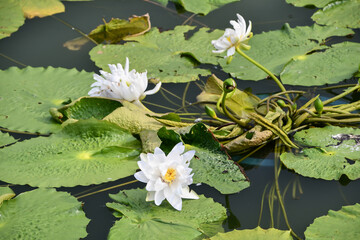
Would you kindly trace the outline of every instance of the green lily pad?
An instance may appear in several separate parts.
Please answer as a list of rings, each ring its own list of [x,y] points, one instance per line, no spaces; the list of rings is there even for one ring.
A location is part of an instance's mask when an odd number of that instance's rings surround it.
[[[286,2],[298,7],[310,6],[314,6],[320,8],[324,7],[325,6],[329,3],[335,0],[286,0]]]
[[[337,211],[330,210],[327,215],[315,219],[313,223],[307,228],[305,232],[305,236],[307,240],[316,240],[331,239],[335,240],[352,239],[360,239],[360,230],[358,226],[360,225],[360,204],[354,204],[356,205],[343,206],[341,210]]]
[[[80,72],[74,69],[52,68],[53,67],[43,68],[39,68],[27,67],[23,69],[13,67],[6,70],[0,71],[0,85],[5,87],[0,87],[0,126],[13,130],[47,134],[58,131],[62,128],[54,121],[49,113],[49,109],[54,107],[58,108],[69,102],[82,96],[86,96],[90,89],[90,85],[93,83],[92,74],[84,71]]]
[[[334,1],[325,6],[324,8],[319,10],[313,14],[312,18],[316,23],[324,25],[329,25],[339,27],[360,28],[360,0],[342,0],[340,1]]]
[[[360,178],[360,155],[359,157],[360,145],[353,138],[360,135],[360,129],[346,128],[331,126],[327,126],[323,128],[312,128],[298,132],[294,136],[297,143],[306,147],[299,153],[284,153],[279,157],[283,163],[287,168],[292,169],[296,172],[304,176],[329,180],[338,180],[344,173],[350,179],[352,180]],[[339,139],[333,139],[338,137],[337,134],[345,134],[342,141]],[[346,140],[346,135],[354,137]]]
[[[235,230],[225,233],[219,233],[213,237],[210,238],[210,240],[235,240],[239,239],[254,240],[264,239],[269,240],[293,240],[290,231],[279,230],[274,228],[264,229],[263,229],[259,226],[254,229]]]
[[[161,206],[157,206],[152,202],[145,202],[147,192],[143,189],[122,190],[117,194],[108,194],[115,202],[105,204],[107,207],[115,211],[115,217],[121,217],[110,230],[108,240],[117,239],[150,239],[192,239],[213,235],[219,231],[223,231],[222,222],[226,217],[226,209],[218,203],[215,203],[211,198],[207,198],[202,195],[196,200],[183,200],[183,206],[181,211],[177,211],[169,204],[164,202]]]
[[[344,36],[353,33],[352,30],[330,26],[323,27],[316,25],[291,28],[288,24],[285,24],[281,30],[272,31],[254,35],[254,36],[249,42],[251,49],[245,53],[258,62],[263,65],[276,75],[279,75],[287,64],[294,58],[304,55],[314,50],[324,48],[321,45],[325,40],[331,36]],[[220,59],[219,62],[225,72],[229,73],[233,76],[245,80],[260,80],[266,78],[267,74],[255,66],[237,54],[229,65],[226,59]],[[286,83],[291,84],[290,80]],[[292,81],[296,81],[296,79],[292,79]]]
[[[2,239],[10,240],[29,239],[50,239],[54,240],[71,239],[79,239],[87,236],[86,227],[90,220],[87,219],[81,207],[81,203],[68,193],[64,192],[56,192],[55,189],[38,189],[20,194],[13,199],[4,202],[0,209],[0,235]]]
[[[65,6],[58,0],[40,0],[42,1],[36,0],[20,0],[18,1],[26,18],[43,17],[49,16],[58,13],[64,12],[65,10]]]
[[[211,71],[203,69],[197,68],[193,62],[210,63],[216,64],[217,58],[213,55],[209,54],[213,48],[210,41],[221,36],[222,31],[217,30],[209,33],[209,28],[202,28],[189,39],[185,41],[184,34],[196,27],[190,26],[177,26],[174,30],[164,31],[161,34],[157,28],[153,28],[147,33],[140,36],[127,38],[128,42],[123,45],[99,45],[93,48],[89,53],[95,64],[106,71],[109,71],[108,64],[125,63],[125,57],[130,58],[130,68],[142,73],[147,70],[147,74],[149,78],[156,78],[163,82],[187,82],[197,80],[199,75],[204,76],[209,75]]]
[[[286,65],[280,76],[283,83],[287,84],[296,85],[308,86],[330,84],[336,83],[352,77],[358,70],[360,63],[360,44],[352,42],[345,42],[336,44],[322,52],[302,56],[295,58]]]
[[[196,183],[205,183],[215,188],[223,194],[229,194],[236,193],[250,186],[250,182],[244,174],[242,167],[238,165],[233,161],[229,159],[228,155],[223,151],[219,142],[215,140],[204,124],[198,123],[193,126],[188,133],[179,135],[172,130],[167,130],[163,128],[159,130],[158,135],[162,141],[160,148],[165,152],[169,152],[178,142],[183,141],[185,144],[187,150],[196,150],[195,158],[190,161],[190,168],[192,168],[194,173],[193,180]]]
[[[13,143],[17,141],[16,139],[15,139],[7,133],[4,133],[0,132],[0,147],[5,146],[5,145]]]
[[[192,12],[197,14],[206,15],[210,12],[226,4],[239,1],[240,0],[195,0],[197,1],[189,0],[155,0],[155,1],[160,3],[165,6],[167,5],[169,1],[173,2],[180,5],[187,11]]]
[[[1,208],[3,201],[8,200],[9,200],[15,196],[15,194],[12,190],[11,188],[7,187],[0,187],[0,208]]]
[[[5,182],[17,184],[28,184],[32,186],[47,187],[53,187],[98,184],[104,182],[113,181],[134,174],[137,168],[137,163],[140,153],[140,143],[128,132],[109,122],[92,119],[88,120],[80,120],[75,123],[66,125],[61,132],[54,134],[49,137],[40,137],[33,139],[24,141],[0,150],[0,179]]]
[[[0,3],[0,39],[10,36],[12,33],[18,30],[18,28],[24,24],[25,18],[24,16],[21,8],[17,1],[11,0],[2,0]]]
[[[254,95],[253,94],[236,89],[234,93],[226,100],[226,106],[229,108],[241,118],[245,118],[249,112],[253,112],[259,101],[259,98]],[[223,82],[214,75],[212,75],[207,81],[203,91],[197,96],[197,100],[201,102],[217,102],[221,96],[223,89]]]
[[[58,109],[54,108],[51,109],[50,112],[54,119],[57,121],[63,122],[69,119],[77,119],[75,120],[95,118],[101,120],[112,112],[119,107],[123,106],[121,102],[111,99],[100,97],[90,97],[82,97]]]

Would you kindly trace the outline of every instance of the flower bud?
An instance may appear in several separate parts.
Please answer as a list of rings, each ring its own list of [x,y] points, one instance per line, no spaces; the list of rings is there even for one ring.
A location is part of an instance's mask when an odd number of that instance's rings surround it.
[[[205,106],[205,111],[207,115],[214,119],[218,118],[217,117],[216,113],[211,107],[207,106]]]
[[[223,90],[225,93],[229,93],[233,92],[236,88],[237,84],[236,83],[232,78],[229,78],[225,80],[223,84]]]
[[[323,103],[319,97],[318,96],[314,103],[315,108],[319,115],[321,115],[321,114],[323,110]]]
[[[281,99],[280,98],[277,102],[277,104],[281,107],[286,107],[286,103]]]

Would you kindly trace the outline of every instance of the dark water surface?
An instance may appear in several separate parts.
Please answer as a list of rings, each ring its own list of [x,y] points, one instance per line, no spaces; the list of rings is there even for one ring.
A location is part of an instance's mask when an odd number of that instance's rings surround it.
[[[66,41],[80,36],[76,31],[53,17],[30,19],[16,32],[11,37],[0,40],[0,53],[10,57],[26,65],[37,67],[44,66],[71,68],[97,73],[98,69],[90,59],[88,52],[95,46],[90,42],[79,51],[70,51],[62,46]],[[283,168],[280,177],[280,186],[283,191],[290,183],[285,199],[286,208],[289,220],[295,232],[303,238],[303,233],[308,225],[312,223],[315,218],[326,214],[330,209],[339,210],[342,206],[359,202],[360,196],[360,181],[344,182],[319,180],[302,177]],[[67,12],[55,15],[85,33],[89,32],[101,23],[103,18],[108,21],[113,17],[126,19],[132,15],[150,14],[152,26],[165,30],[172,29],[176,26],[182,24],[192,13],[187,13],[180,15],[173,12],[175,8],[170,4],[171,11],[167,10],[152,3],[140,0],[100,0],[89,2],[64,2]],[[280,29],[283,24],[287,22],[293,27],[314,24],[310,17],[317,9],[297,8],[287,4],[282,0],[242,0],[241,2],[230,4],[216,10],[204,17],[195,17],[194,20],[199,21],[212,29],[230,27],[229,21],[236,18],[236,13],[240,13],[245,19],[253,22],[253,34]],[[272,162],[273,155],[267,150],[262,150],[257,157],[260,164],[255,166],[250,160],[248,165],[244,165],[247,174],[251,181],[251,186],[239,193],[225,196],[214,189],[205,185],[192,187],[196,192],[211,198],[229,208],[229,220],[223,224],[226,230],[235,228],[242,229],[255,228],[258,224],[261,200],[262,194],[267,184],[272,185],[274,178],[274,168]],[[106,239],[110,228],[116,219],[112,215],[105,205],[110,199],[108,193],[116,193],[121,189],[145,187],[141,182],[129,185],[82,198],[86,215],[91,221],[87,228],[89,234],[86,239]],[[272,81],[239,81],[237,85],[241,88],[252,87],[254,92],[261,93],[278,90]],[[93,191],[113,186],[133,180],[133,176],[117,181],[96,186],[65,188],[57,189],[70,192],[74,195],[96,187]],[[264,229],[269,227],[270,220],[269,210],[265,201],[261,225]],[[274,207],[275,228],[286,229],[282,216],[278,217],[278,208]],[[173,84],[163,84],[165,88],[181,96],[183,87]],[[0,69],[6,69],[12,66],[21,66],[5,58],[0,58]],[[304,194],[296,193],[296,198],[292,197],[293,180],[301,185]],[[195,96],[200,91],[194,84],[190,86],[189,101],[195,101]],[[30,186],[12,186],[13,190],[17,193],[30,190]],[[146,101],[163,103],[162,98],[156,95],[146,97]],[[224,79],[229,76],[214,67],[213,72]],[[192,25],[198,25],[195,21]],[[159,111],[150,106],[155,111]]]

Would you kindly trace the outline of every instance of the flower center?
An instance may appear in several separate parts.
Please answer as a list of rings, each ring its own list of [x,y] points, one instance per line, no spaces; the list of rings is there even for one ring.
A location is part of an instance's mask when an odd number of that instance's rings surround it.
[[[175,180],[176,176],[176,170],[172,168],[168,168],[166,173],[162,179],[167,183],[171,183],[170,184]]]

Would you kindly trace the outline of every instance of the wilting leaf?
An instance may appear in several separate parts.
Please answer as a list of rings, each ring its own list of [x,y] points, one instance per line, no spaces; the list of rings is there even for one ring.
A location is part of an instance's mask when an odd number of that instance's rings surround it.
[[[360,178],[360,158],[359,153],[360,149],[360,145],[357,138],[360,138],[360,129],[346,128],[331,126],[327,126],[323,128],[312,128],[305,130],[296,133],[294,137],[297,143],[306,147],[299,153],[283,153],[280,158],[283,163],[287,168],[292,169],[296,172],[304,176],[329,180],[337,180],[344,174],[346,175],[352,180]]]
[[[295,6],[299,7],[310,6],[314,6],[320,8],[325,6],[329,3],[335,0],[286,0],[286,2],[294,5]]]
[[[312,19],[319,24],[339,27],[360,28],[360,0],[342,0],[340,1],[334,1],[330,3],[323,8],[314,13]]]
[[[44,17],[63,12],[65,11],[65,8],[63,4],[58,0],[19,0],[20,5],[23,11],[25,17],[30,18],[30,19],[36,17]]]
[[[22,10],[20,6],[17,1],[13,0],[3,0],[1,1],[0,2],[0,39],[10,36],[13,32],[17,31],[19,27],[23,25],[25,20]]]
[[[54,240],[71,239],[79,239],[87,236],[86,227],[89,222],[84,213],[81,207],[81,203],[68,193],[64,192],[56,192],[55,189],[37,189],[35,190],[23,193],[8,201],[4,201],[0,209],[0,233],[1,239],[11,240],[26,239],[50,239]]]
[[[8,200],[9,200],[15,196],[15,193],[10,189],[12,188],[6,187],[0,187],[0,208],[1,208],[3,201]],[[0,222],[1,220],[1,215],[0,217]],[[1,229],[0,232],[1,234]],[[1,224],[0,226],[1,228]]]
[[[127,37],[137,36],[141,35],[150,30],[151,26],[149,13],[142,16],[133,16],[128,20],[113,18],[107,23],[100,25],[89,33],[87,37],[91,38],[98,43],[102,43],[103,41],[107,41],[111,43],[117,43],[126,38]],[[85,44],[91,40],[85,37],[80,37],[75,39],[68,41],[64,43],[64,47],[66,47],[70,50],[78,50]]]
[[[165,6],[167,5],[169,1],[173,2],[180,5],[187,11],[199,14],[206,15],[210,12],[220,7],[229,3],[235,2],[240,0],[195,0],[197,1],[191,0],[155,0],[155,1],[160,3]]]
[[[281,80],[286,84],[308,86],[330,84],[337,83],[345,79],[351,78],[358,70],[360,63],[360,44],[352,42],[345,42],[336,44],[322,52],[301,56],[293,59],[289,62],[281,73]]]
[[[360,204],[354,204],[356,205],[343,206],[341,210],[337,211],[329,210],[328,215],[316,218],[312,224],[306,229],[305,234],[305,238],[311,240],[334,239],[332,240],[353,239],[360,239],[360,228],[358,227],[360,224]]]
[[[258,105],[259,99],[255,95],[236,89],[233,95],[226,100],[226,106],[229,108],[241,118],[245,118],[248,112],[254,112],[254,107]],[[197,96],[197,100],[201,102],[211,102],[216,103],[220,98],[223,91],[223,82],[214,75],[208,78],[204,90]]]
[[[104,182],[113,181],[134,174],[138,167],[137,162],[140,152],[140,143],[128,132],[109,122],[91,119],[89,120],[80,120],[75,123],[66,125],[61,132],[54,134],[49,137],[40,137],[18,143],[0,150],[0,180],[10,183],[19,184],[28,184],[32,186],[49,187],[71,186],[97,184]]]
[[[143,35],[136,37],[127,38],[128,42],[123,45],[98,45],[90,51],[90,55],[95,64],[106,71],[109,71],[108,64],[115,63],[119,63],[124,64],[127,56],[130,61],[130,69],[135,68],[139,73],[147,70],[149,78],[156,78],[163,82],[188,82],[198,79],[199,75],[203,76],[211,74],[208,70],[196,68],[194,62],[209,63],[216,64],[217,60],[215,56],[210,54],[212,49],[211,40],[217,38],[221,35],[222,31],[217,30],[209,33],[207,28],[202,28],[189,39],[185,41],[184,34],[195,28],[191,26],[178,26],[173,30],[165,31],[161,33],[156,28],[152,28],[151,31]]]
[[[293,240],[290,231],[279,230],[274,228],[264,229],[263,229],[259,226],[254,229],[235,230],[225,233],[219,233],[213,237],[210,238],[210,240],[236,240],[240,239],[253,240],[258,240],[262,239],[271,240]]]
[[[13,143],[17,141],[18,140],[16,140],[11,136],[7,133],[4,133],[0,132],[0,147],[5,146],[5,145]]]
[[[214,232],[223,231],[222,226],[222,222],[226,217],[226,209],[219,204],[214,202],[211,198],[205,198],[202,194],[198,200],[183,200],[182,211],[177,211],[165,201],[160,206],[156,206],[153,202],[146,202],[146,190],[142,189],[123,190],[117,194],[112,194],[108,195],[116,202],[106,203],[107,207],[115,211],[114,215],[122,218],[115,222],[114,226],[110,229],[108,240],[117,239],[150,239],[167,239],[171,236],[171,239],[193,239],[208,236],[212,236]]]
[[[235,164],[221,148],[220,143],[215,140],[210,132],[206,128],[204,124],[198,123],[191,128],[189,133],[183,134],[180,135],[171,130],[167,130],[163,128],[159,130],[158,134],[162,142],[160,148],[167,152],[175,146],[178,142],[183,141],[185,144],[187,150],[196,150],[195,158],[191,160],[190,166],[193,170],[194,175],[192,180],[196,183],[205,183],[215,188],[224,194],[230,194],[238,192],[250,186],[250,184],[243,172],[241,166]]]
[[[63,122],[69,119],[77,119],[75,120],[95,118],[100,120],[111,113],[117,108],[123,105],[118,101],[106,98],[98,97],[86,97],[82,97],[62,107],[57,109],[55,108],[51,109],[50,113],[56,121]]]
[[[330,36],[344,36],[353,33],[350,29],[339,28],[331,26],[322,27],[317,25],[292,28],[287,24],[280,30],[272,31],[254,35],[254,36],[249,42],[251,49],[245,53],[267,68],[276,75],[279,75],[287,64],[294,58],[304,55],[314,50],[322,48],[321,44]],[[220,59],[219,61],[224,71],[229,73],[233,76],[245,80],[260,80],[266,78],[267,74],[240,56],[236,55],[230,64],[226,64],[227,59]],[[287,83],[291,85],[291,81],[296,81],[296,79],[289,79]]]
[[[55,132],[61,129],[60,125],[54,121],[49,113],[49,109],[54,107],[58,108],[71,101],[87,94],[90,89],[90,85],[93,83],[92,74],[83,71],[79,72],[74,69],[52,68],[53,67],[43,68],[37,68],[27,67],[23,69],[13,67],[6,70],[0,71],[0,85],[5,87],[0,87],[0,126],[13,130],[33,132],[38,132],[44,134]]]
[[[114,123],[121,127],[121,128],[126,129],[132,133],[137,134],[144,130],[156,130],[160,129],[163,125],[152,117],[146,116],[151,112],[149,112],[143,108],[137,106],[131,103],[124,101],[124,107],[117,108],[117,109],[104,118],[104,120]]]

